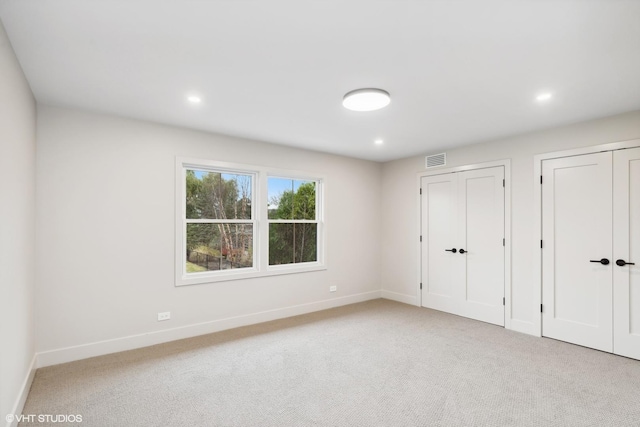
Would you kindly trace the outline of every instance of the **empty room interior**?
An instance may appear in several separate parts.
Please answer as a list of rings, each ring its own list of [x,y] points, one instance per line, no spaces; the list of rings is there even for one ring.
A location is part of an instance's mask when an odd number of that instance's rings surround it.
[[[640,0],[479,1],[302,1],[0,0],[0,426],[640,426]]]

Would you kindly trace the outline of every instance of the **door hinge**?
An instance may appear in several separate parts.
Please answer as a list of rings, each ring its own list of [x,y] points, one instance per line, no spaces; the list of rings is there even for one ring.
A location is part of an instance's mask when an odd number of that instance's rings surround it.
[[[419,241],[422,242],[422,237],[420,234]]]
[[[543,240],[540,240],[540,248],[543,248]]]
[[[543,313],[543,304],[541,304],[540,307],[540,312]]]
[[[543,182],[543,177],[541,174],[540,179],[540,184],[544,183]]]
[[[505,306],[505,301],[506,303],[505,298],[505,297],[503,297],[503,306]]]
[[[419,194],[422,195],[422,188],[419,189]]]
[[[505,179],[503,179],[503,189],[505,186]]]
[[[420,288],[422,291],[422,283],[420,283]]]
[[[505,245],[505,238],[503,238],[503,248]]]

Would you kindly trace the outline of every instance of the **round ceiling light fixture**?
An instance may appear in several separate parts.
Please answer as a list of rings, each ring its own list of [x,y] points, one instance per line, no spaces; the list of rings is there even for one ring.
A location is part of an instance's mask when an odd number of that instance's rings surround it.
[[[343,106],[348,109],[354,111],[372,111],[384,108],[391,102],[389,93],[381,89],[369,88],[364,88],[351,91],[346,94],[343,99]]]
[[[537,96],[536,99],[538,102],[542,102],[550,100],[553,96],[553,94],[549,92],[545,92],[547,93],[542,93]]]

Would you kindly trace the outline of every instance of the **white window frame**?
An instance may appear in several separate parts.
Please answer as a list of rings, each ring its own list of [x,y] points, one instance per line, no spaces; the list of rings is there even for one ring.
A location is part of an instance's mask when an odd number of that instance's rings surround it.
[[[266,238],[267,242],[267,258],[266,263],[268,271],[285,273],[292,270],[309,269],[313,270],[323,266],[323,256],[324,252],[323,248],[324,238],[322,215],[323,211],[323,180],[316,177],[310,177],[307,175],[293,175],[290,173],[284,172],[272,173],[267,174],[266,181],[268,186],[268,178],[276,178],[296,180],[300,181],[313,182],[316,184],[315,201],[315,208],[316,220],[276,219],[268,219],[268,205],[266,211],[267,215],[266,222],[267,234]],[[289,224],[298,223],[302,224],[306,223],[317,224],[317,261],[313,262],[295,263],[274,265],[269,265],[268,230],[270,224],[278,224],[276,223]]]
[[[325,178],[321,175],[297,171],[269,168],[261,166],[223,162],[194,158],[176,157],[175,246],[175,285],[179,286],[219,282],[268,276],[326,270],[325,253],[324,199]],[[243,174],[252,176],[252,213],[253,233],[253,267],[192,273],[186,273],[185,263],[186,243],[186,169]],[[316,220],[318,225],[317,236],[317,261],[269,266],[269,242],[268,195],[268,177],[275,177],[316,182]],[[227,220],[224,222],[234,222],[234,220]],[[294,222],[287,220],[283,222]]]

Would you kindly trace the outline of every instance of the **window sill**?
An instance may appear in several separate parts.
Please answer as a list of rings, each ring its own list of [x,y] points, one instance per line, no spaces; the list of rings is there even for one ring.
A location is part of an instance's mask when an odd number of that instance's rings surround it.
[[[327,270],[327,266],[319,263],[305,263],[305,265],[288,264],[284,265],[271,266],[267,267],[266,271],[259,271],[255,268],[251,268],[239,270],[232,270],[221,272],[215,274],[207,273],[193,273],[176,278],[175,287],[203,284],[232,281],[237,280],[260,278],[280,275],[304,273],[310,272]]]

